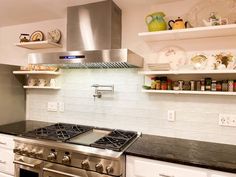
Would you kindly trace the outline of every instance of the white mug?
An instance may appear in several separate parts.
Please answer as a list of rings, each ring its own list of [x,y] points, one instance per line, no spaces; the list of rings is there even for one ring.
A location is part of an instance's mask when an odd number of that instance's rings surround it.
[[[29,78],[28,81],[28,86],[35,86],[37,82],[37,80],[33,78]]]
[[[38,86],[45,86],[47,83],[48,82],[44,79],[38,79]]]
[[[56,80],[54,79],[50,79],[49,85],[51,86],[49,87],[56,87]]]

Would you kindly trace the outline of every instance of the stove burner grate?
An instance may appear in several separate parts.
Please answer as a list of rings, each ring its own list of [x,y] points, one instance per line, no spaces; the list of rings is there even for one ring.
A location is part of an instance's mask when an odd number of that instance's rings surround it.
[[[118,130],[114,130],[106,136],[101,138],[95,142],[91,144],[92,147],[96,147],[106,149],[110,149],[116,151],[122,151],[129,143],[131,141],[138,136],[136,132],[126,131]]]
[[[35,130],[24,133],[23,136],[28,137],[36,138],[40,139],[44,139],[58,141],[65,141],[76,136],[86,132],[92,129],[93,127],[78,125],[72,124],[58,123],[56,124],[55,124],[41,128],[35,129]]]

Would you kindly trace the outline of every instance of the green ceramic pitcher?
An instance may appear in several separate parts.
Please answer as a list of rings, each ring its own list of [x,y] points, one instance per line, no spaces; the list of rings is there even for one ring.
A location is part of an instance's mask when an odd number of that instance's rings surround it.
[[[148,27],[148,31],[152,32],[155,31],[167,30],[167,24],[164,19],[165,15],[163,12],[156,12],[151,14],[150,14],[146,16],[145,21]]]

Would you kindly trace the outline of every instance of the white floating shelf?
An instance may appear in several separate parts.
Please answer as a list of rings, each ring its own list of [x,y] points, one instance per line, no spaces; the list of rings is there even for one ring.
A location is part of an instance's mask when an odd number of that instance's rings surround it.
[[[42,86],[23,86],[23,88],[28,89],[46,89],[59,90],[60,88],[61,87],[56,87]]]
[[[236,70],[183,70],[181,71],[140,71],[139,74],[144,75],[151,75],[149,76],[158,75],[189,75],[193,74],[191,75],[209,74],[236,74]]]
[[[38,49],[54,48],[59,48],[63,46],[60,44],[48,41],[36,41],[34,42],[26,42],[16,43],[15,45],[19,47],[25,48],[33,50]]]
[[[41,75],[60,75],[61,73],[62,72],[54,71],[13,71],[13,74],[20,75],[33,74],[38,75],[36,74]]]
[[[225,92],[209,91],[183,91],[167,90],[147,90],[143,89],[142,92],[147,93],[151,93],[166,94],[184,94],[199,95],[221,95],[236,96],[236,92]]]
[[[236,35],[236,24],[230,24],[228,25],[213,26],[205,27],[200,27],[184,29],[175,30],[171,30],[152,32],[143,32],[138,34],[139,36],[143,38],[143,40],[148,42],[148,41],[152,42],[157,41],[179,40],[188,39],[197,39],[201,38],[218,37],[231,36]]]

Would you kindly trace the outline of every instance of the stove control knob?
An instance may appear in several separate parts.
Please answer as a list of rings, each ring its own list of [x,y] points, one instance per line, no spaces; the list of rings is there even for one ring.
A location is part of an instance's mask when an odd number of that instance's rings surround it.
[[[82,168],[86,170],[88,170],[90,167],[89,160],[85,159],[87,160],[82,161],[81,164]]]
[[[112,166],[113,165],[110,165],[106,167],[106,173],[109,174],[113,173],[113,169],[114,170]]]
[[[21,150],[20,154],[23,155],[28,156],[29,154],[28,148],[23,148],[25,149]]]
[[[34,157],[36,157],[36,152],[33,150],[29,152],[29,156]]]
[[[36,158],[43,158],[43,151],[38,151],[40,152],[36,152],[35,155]]]
[[[53,161],[56,160],[57,157],[56,152],[50,152],[47,158],[49,161]]]
[[[99,163],[95,165],[95,168],[97,172],[102,173],[103,173],[103,166],[101,162],[99,162]]]
[[[70,164],[71,160],[71,159],[70,155],[64,155],[62,159],[62,163],[65,164]]]

